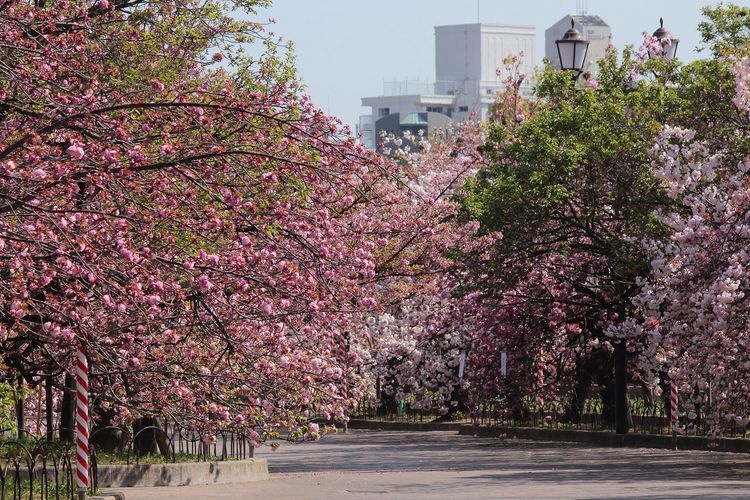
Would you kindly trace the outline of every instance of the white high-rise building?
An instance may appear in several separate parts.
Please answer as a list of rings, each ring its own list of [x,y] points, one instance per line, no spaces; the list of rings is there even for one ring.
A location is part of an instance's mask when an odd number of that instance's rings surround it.
[[[434,82],[387,82],[382,96],[362,98],[362,105],[371,108],[371,114],[360,117],[359,131],[366,146],[374,150],[379,130],[378,121],[395,113],[405,116],[415,113],[439,113],[451,118],[456,123],[473,116],[479,119],[486,119],[489,108],[495,100],[497,92],[504,89],[503,81],[508,75],[497,72],[506,57],[516,55],[521,57],[520,73],[530,74],[533,68],[535,35],[535,27],[529,26],[476,23],[435,27],[435,59],[436,73]],[[526,85],[523,90],[530,93],[530,88]]]

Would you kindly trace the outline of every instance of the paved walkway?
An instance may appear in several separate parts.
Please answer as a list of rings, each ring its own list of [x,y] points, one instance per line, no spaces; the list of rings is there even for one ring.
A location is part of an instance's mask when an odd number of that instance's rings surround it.
[[[477,438],[446,432],[351,431],[326,437],[321,442],[298,445],[284,445],[275,452],[263,447],[256,455],[268,458],[271,481],[231,485],[123,489],[126,500],[193,499],[235,500],[240,499],[323,499],[327,500],[362,499],[488,499],[521,498],[548,499],[556,498],[607,499],[644,498],[665,500],[680,498],[709,499],[732,498],[750,498],[750,455],[740,454],[640,449],[589,448],[572,444]]]

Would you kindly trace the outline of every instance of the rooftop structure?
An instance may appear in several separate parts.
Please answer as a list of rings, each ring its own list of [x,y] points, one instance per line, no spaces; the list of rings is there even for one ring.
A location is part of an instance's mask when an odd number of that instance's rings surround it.
[[[366,146],[374,150],[377,143],[378,121],[395,113],[438,113],[450,118],[446,123],[462,121],[472,116],[478,119],[486,119],[490,105],[495,101],[496,94],[504,88],[503,81],[507,75],[498,74],[497,68],[503,66],[502,60],[509,56],[521,56],[520,72],[530,74],[534,58],[535,27],[531,26],[476,23],[435,27],[435,83],[421,82],[388,82],[383,95],[362,98],[362,105],[371,108],[371,114],[361,117],[358,129]],[[435,124],[443,121],[432,119]],[[429,124],[426,132],[432,131]]]

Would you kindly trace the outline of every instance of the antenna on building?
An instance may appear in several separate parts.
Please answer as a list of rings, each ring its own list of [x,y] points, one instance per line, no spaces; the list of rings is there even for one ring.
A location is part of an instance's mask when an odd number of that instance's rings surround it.
[[[476,9],[477,13],[477,23],[480,23],[480,0],[477,0],[477,5]]]
[[[587,15],[588,7],[588,0],[577,0],[577,6],[576,11],[577,15]]]

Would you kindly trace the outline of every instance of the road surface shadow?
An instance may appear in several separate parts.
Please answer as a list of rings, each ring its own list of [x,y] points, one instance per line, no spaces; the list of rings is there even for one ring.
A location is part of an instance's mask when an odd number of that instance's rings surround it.
[[[635,479],[647,481],[678,478],[682,481],[701,481],[713,479],[745,481],[750,475],[750,455],[712,452],[624,448],[594,448],[568,443],[473,437],[444,432],[350,431],[346,433],[328,436],[319,442],[296,445],[284,445],[275,453],[258,453],[268,458],[270,473],[422,471],[493,471],[476,477],[491,480],[495,475],[505,481],[533,475],[535,481],[570,482],[597,480],[626,483]]]

